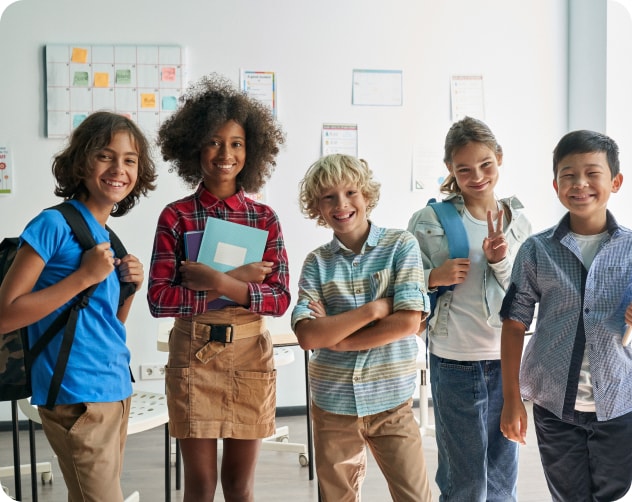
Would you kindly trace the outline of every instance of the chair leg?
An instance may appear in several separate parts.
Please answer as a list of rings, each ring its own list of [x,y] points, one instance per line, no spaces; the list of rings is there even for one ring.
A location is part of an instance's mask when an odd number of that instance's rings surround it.
[[[176,437],[175,444],[176,451],[175,453],[176,457],[175,461],[176,477],[176,490],[181,490],[181,464],[182,460],[181,456],[179,440]]]
[[[11,401],[12,428],[13,440],[14,473],[15,490],[16,494],[16,500],[22,500],[21,481],[21,474],[20,470],[21,462],[20,458],[19,437],[18,407],[16,401]]]
[[[171,470],[170,472],[171,464],[171,441],[169,433],[168,423],[165,423],[165,502],[171,502]]]
[[[33,502],[38,502],[38,489],[37,472],[36,451],[34,425],[33,421],[29,419],[29,443],[30,449],[31,471],[31,484],[32,498]]]
[[[310,392],[308,368],[309,360],[309,351],[305,350],[304,354],[305,374],[306,398],[307,441],[309,462],[308,466],[309,472],[309,480],[314,480],[314,462],[313,439],[312,431],[311,408],[311,396]]]

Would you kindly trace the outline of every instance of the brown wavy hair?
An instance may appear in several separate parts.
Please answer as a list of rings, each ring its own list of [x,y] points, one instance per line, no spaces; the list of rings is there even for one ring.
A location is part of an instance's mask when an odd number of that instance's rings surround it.
[[[52,171],[56,181],[54,194],[65,199],[89,198],[90,195],[84,181],[90,174],[93,168],[92,161],[96,153],[109,145],[114,135],[120,132],[128,133],[138,152],[138,175],[136,183],[131,192],[123,200],[116,204],[111,214],[115,217],[124,215],[139,202],[141,195],[146,196],[148,192],[156,188],[155,181],[157,177],[155,165],[150,155],[151,149],[148,141],[140,129],[133,121],[122,115],[104,111],[100,111],[91,114],[74,130],[69,139],[68,146],[54,157]]]
[[[497,155],[502,155],[503,151],[491,130],[485,123],[477,119],[470,117],[466,117],[452,124],[446,136],[444,148],[444,162],[446,165],[451,163],[454,155],[459,149],[470,143],[482,143]],[[454,176],[451,172],[440,186],[440,191],[447,194],[456,193],[461,193],[461,189],[458,184]]]
[[[238,175],[236,181],[238,187],[252,193],[259,191],[271,175],[276,165],[275,158],[279,151],[279,146],[285,142],[285,135],[268,107],[239,90],[226,78],[217,74],[209,74],[190,86],[180,98],[180,107],[159,129],[157,142],[160,148],[164,160],[171,162],[170,172],[175,171],[191,187],[197,186],[203,179],[200,162],[200,152],[215,132],[228,121],[233,120],[242,126],[246,135],[246,159],[244,167]]]

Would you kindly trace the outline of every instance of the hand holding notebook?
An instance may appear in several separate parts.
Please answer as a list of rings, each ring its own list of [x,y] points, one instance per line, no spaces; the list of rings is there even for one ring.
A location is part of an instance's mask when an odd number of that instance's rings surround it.
[[[209,217],[204,231],[185,232],[185,250],[188,260],[200,262],[222,272],[226,272],[242,265],[262,260],[268,233],[268,231],[215,218]]]

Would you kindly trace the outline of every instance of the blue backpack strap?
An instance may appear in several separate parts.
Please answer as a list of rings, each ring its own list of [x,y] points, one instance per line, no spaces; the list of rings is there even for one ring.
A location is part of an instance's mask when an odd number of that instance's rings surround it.
[[[460,215],[453,204],[447,201],[437,202],[432,198],[428,203],[434,210],[445,232],[448,241],[448,245],[450,254],[450,258],[467,258],[469,255],[469,244],[467,235]]]

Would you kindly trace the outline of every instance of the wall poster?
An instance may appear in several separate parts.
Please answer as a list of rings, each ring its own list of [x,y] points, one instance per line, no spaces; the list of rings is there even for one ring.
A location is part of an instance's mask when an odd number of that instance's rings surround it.
[[[47,137],[52,138],[66,138],[92,111],[107,110],[126,115],[137,123],[151,138],[163,122],[177,108],[178,100],[186,84],[185,52],[183,47],[151,45],[144,46],[126,45],[65,45],[55,44],[46,46]]]

